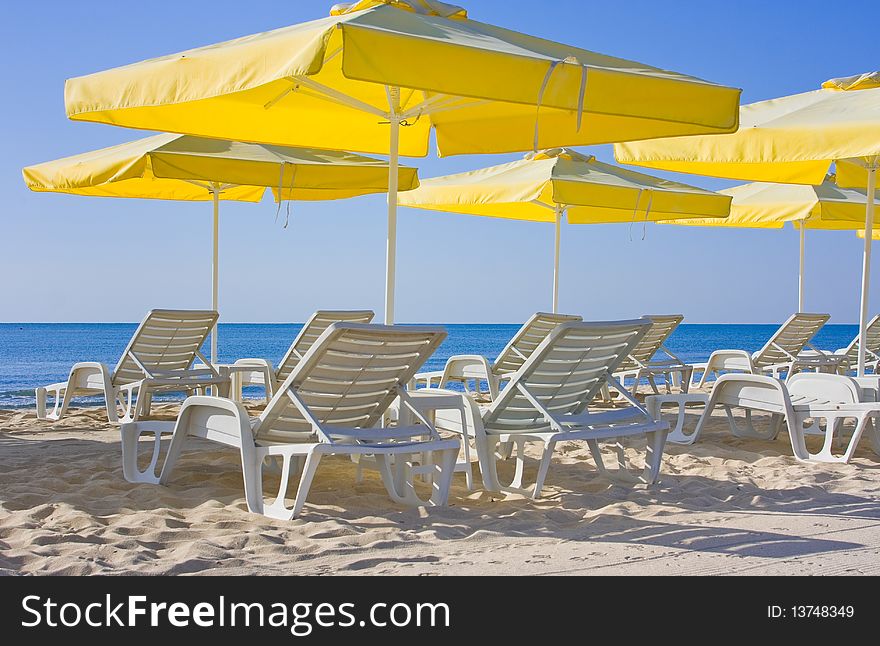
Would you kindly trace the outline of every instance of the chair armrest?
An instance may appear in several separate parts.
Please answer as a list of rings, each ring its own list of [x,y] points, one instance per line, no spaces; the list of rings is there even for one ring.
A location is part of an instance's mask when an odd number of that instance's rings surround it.
[[[488,380],[492,374],[490,362],[485,356],[479,355],[454,355],[448,359],[444,371],[445,377],[472,377],[477,376]]]
[[[707,365],[716,370],[741,370],[751,372],[754,370],[754,366],[751,353],[741,350],[717,350],[711,354]]]
[[[253,445],[253,432],[250,418],[245,408],[240,404],[228,398],[207,396],[193,396],[187,398],[181,407],[174,431],[175,436],[193,436],[235,447],[242,447],[242,445]]]
[[[480,355],[454,355],[448,359],[442,373],[438,371],[418,373],[413,379],[414,385],[424,382],[427,387],[433,387],[434,379],[441,375],[436,387],[443,388],[450,379],[478,378],[488,381],[492,379],[491,367],[488,359]]]
[[[267,384],[271,386],[274,393],[275,381],[275,370],[271,361],[260,358],[244,358],[236,361],[229,367],[231,373],[235,373],[242,386],[253,385],[262,385]]]
[[[231,366],[235,368],[242,367],[252,367],[260,369],[267,369],[272,372],[274,372],[274,368],[272,362],[269,360],[261,358],[243,358],[235,361]]]
[[[99,362],[78,362],[71,367],[67,383],[67,388],[83,388],[102,389],[106,385],[111,384],[111,372],[109,368],[106,364]]]

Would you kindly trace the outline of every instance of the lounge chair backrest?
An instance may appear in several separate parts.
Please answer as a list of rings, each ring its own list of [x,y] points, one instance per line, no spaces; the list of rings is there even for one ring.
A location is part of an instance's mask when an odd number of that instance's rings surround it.
[[[831,315],[823,314],[798,313],[791,316],[774,334],[764,347],[753,355],[753,361],[756,366],[760,367],[778,364],[790,363],[793,357],[797,356],[829,319]]]
[[[868,360],[872,360],[872,355],[880,355],[880,313],[869,321],[867,328],[867,339],[866,348]],[[857,334],[847,347],[845,353],[849,366],[853,368],[857,367],[858,357],[859,335]]]
[[[266,441],[295,441],[302,438],[302,432],[311,434],[314,427],[292,401],[291,395],[300,399],[321,426],[348,429],[368,429],[376,424],[397,396],[399,387],[407,383],[435,351],[447,335],[443,328],[424,326],[390,326],[348,323],[333,323],[323,333],[280,387],[260,417],[254,430],[257,438]]]
[[[514,376],[483,415],[484,426],[496,432],[536,432],[549,429],[550,424],[522,391],[522,386],[548,410],[555,415],[577,414],[583,412],[621,362],[633,349],[650,327],[650,321],[640,320],[597,322],[572,322],[562,324],[552,331]]]
[[[282,359],[276,371],[276,380],[280,382],[286,379],[295,367],[330,324],[337,322],[370,323],[374,316],[374,312],[369,310],[342,311],[318,310],[306,322]]]
[[[212,310],[174,310],[156,309],[149,312],[136,330],[115,369],[112,378],[113,385],[119,385],[139,381],[147,376],[138,361],[155,377],[170,376],[174,373],[188,369],[194,361],[199,350],[219,318],[219,314]]]
[[[628,370],[637,368],[648,363],[656,353],[660,349],[683,320],[684,315],[646,315],[641,318],[651,322],[651,326],[642,338],[620,365],[618,370]]]
[[[494,362],[492,370],[497,376],[516,372],[547,336],[551,332],[559,325],[566,322],[581,321],[583,317],[576,315],[557,314],[538,312],[533,315],[518,331],[497,357]]]

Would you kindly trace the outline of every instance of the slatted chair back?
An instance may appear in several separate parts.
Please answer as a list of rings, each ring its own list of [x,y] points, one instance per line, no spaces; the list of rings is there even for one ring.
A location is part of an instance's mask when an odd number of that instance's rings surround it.
[[[327,328],[331,324],[337,322],[370,323],[374,316],[374,312],[369,310],[353,310],[349,311],[337,310],[318,310],[310,317],[294,340],[281,361],[276,371],[276,380],[280,382],[285,380],[302,358]]]
[[[494,433],[541,432],[551,429],[550,423],[529,397],[530,395],[555,417],[583,413],[606,381],[647,332],[651,324],[646,319],[605,322],[571,322],[558,325],[532,354],[483,415],[484,427]]]
[[[516,333],[495,360],[492,369],[493,373],[497,375],[504,375],[516,372],[547,336],[551,332],[559,325],[566,322],[581,321],[583,317],[576,315],[557,314],[538,312],[531,316]]]
[[[219,318],[219,314],[212,310],[179,310],[157,309],[149,312],[136,330],[115,369],[112,378],[114,386],[135,382],[151,376],[157,378],[173,378],[190,369],[202,346]]]
[[[753,362],[757,368],[780,364],[790,363],[804,348],[829,319],[831,315],[823,314],[798,313],[791,316],[774,334],[761,350],[753,354]]]
[[[867,333],[866,354],[868,360],[876,360],[880,353],[880,313],[869,321],[866,332]],[[845,350],[845,354],[848,365],[854,369],[857,366],[858,360],[859,336],[858,333]]]
[[[255,429],[257,439],[263,442],[289,442],[313,439],[316,427],[322,428],[327,435],[337,430],[344,436],[345,430],[369,429],[378,423],[400,391],[437,349],[447,335],[443,328],[426,326],[391,326],[350,323],[331,323],[280,387],[260,417]]]
[[[651,325],[647,332],[620,365],[618,370],[623,371],[636,369],[649,363],[652,358],[668,339],[683,320],[684,315],[646,315],[641,318],[651,321]]]

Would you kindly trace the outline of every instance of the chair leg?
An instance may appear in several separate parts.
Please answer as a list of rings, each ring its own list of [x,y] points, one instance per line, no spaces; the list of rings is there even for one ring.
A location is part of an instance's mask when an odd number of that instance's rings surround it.
[[[166,454],[165,461],[159,477],[159,483],[165,485],[169,480],[177,461],[186,445],[188,435],[185,423],[181,424],[180,419],[174,434],[171,439],[168,450]]]
[[[645,463],[645,467],[642,478],[645,484],[653,486],[657,481],[662,463],[663,452],[668,435],[668,430],[647,433],[647,443]]]
[[[61,401],[60,411],[57,407],[57,395],[56,398],[56,412],[53,412],[53,417],[55,421],[60,420],[66,413],[72,401],[74,394],[74,389],[68,386],[64,391]]]
[[[870,437],[872,448],[877,455],[880,456],[880,429],[877,422],[874,418],[870,418],[867,423],[867,430]]]
[[[138,395],[138,413],[140,417],[149,417],[151,412],[153,392],[147,388],[142,388]]]
[[[171,433],[174,428],[174,423],[154,423],[150,427],[135,423],[129,423],[121,426],[121,436],[123,471],[123,475],[126,481],[133,483],[160,484],[160,477],[156,472],[161,451],[161,443],[163,434]],[[138,466],[139,440],[144,433],[153,433],[152,454],[150,462],[146,469],[140,470]]]
[[[485,488],[489,491],[511,491],[519,493],[523,493],[521,486],[524,467],[523,451],[524,441],[518,438],[501,443],[497,436],[487,436],[484,444],[478,440],[477,444],[478,458],[480,462],[482,479]],[[510,482],[506,485],[500,481],[497,466],[498,459],[502,459],[499,455],[499,449],[503,446],[512,446],[516,444],[517,451],[515,468],[515,472]]]
[[[288,509],[285,504],[285,498],[291,474],[291,462],[293,456],[285,455],[277,497],[270,505],[264,505],[261,494],[260,499],[263,515],[280,520],[290,520],[299,516],[307,498],[314,477],[323,454],[314,447],[305,457],[305,462],[300,479],[293,507]]]
[[[536,499],[540,498],[546,476],[551,464],[556,442],[554,441],[545,442],[544,449],[540,462],[534,485],[534,489],[531,498]]]
[[[676,421],[674,429],[669,432],[668,436],[668,440],[676,444],[689,445],[694,443],[697,440],[695,432],[687,436],[684,432],[687,414],[687,405],[684,403],[678,403]],[[658,404],[654,404],[649,410],[653,418],[658,421],[662,419],[662,406]]]
[[[714,398],[710,397],[709,401],[706,406],[702,414],[698,420],[694,432],[690,437],[692,443],[696,442],[702,434],[705,425],[711,417],[712,413],[717,405]]]
[[[826,463],[847,463],[851,459],[864,432],[871,419],[863,413],[855,418],[856,424],[852,435],[843,454],[835,455],[834,450],[835,440],[840,439],[846,415],[839,416],[831,415],[825,417],[826,421],[822,450],[815,454],[809,453],[805,443],[805,430],[804,423],[807,415],[797,417],[797,447],[793,437],[793,449],[797,458],[802,461]]]
[[[757,430],[753,422],[751,409],[744,409],[745,413],[745,421],[741,424],[737,422],[730,406],[724,405],[731,431],[736,437],[752,439],[758,439],[771,441],[775,439],[778,435],[783,417],[781,414],[771,414],[771,419],[768,430],[763,432]]]
[[[712,363],[710,361],[705,367],[701,375],[700,381],[698,383],[698,388],[703,388],[708,379],[710,373],[715,373],[715,369]]]
[[[376,454],[376,459],[383,482],[390,497],[395,502],[410,506],[438,506],[446,504],[459,450],[459,448],[434,451],[430,465],[425,465],[432,471],[429,480],[432,493],[428,500],[421,499],[416,492],[412,465],[403,454],[390,455],[384,454]]]
[[[39,387],[35,389],[36,401],[36,413],[37,419],[43,420],[47,419],[46,407],[47,401],[47,390],[43,387]]]
[[[118,424],[119,422],[116,402],[117,402],[118,393],[117,389],[108,383],[104,383],[104,387],[106,411],[108,416],[108,421],[113,424]]]
[[[138,387],[134,385],[128,385],[118,391],[117,396],[123,410],[123,414],[120,423],[131,423],[137,419],[136,401],[134,399],[134,390]]]
[[[694,371],[692,366],[688,366],[688,367],[681,371],[681,380],[679,388],[682,393],[688,393],[691,384],[693,372]]]
[[[646,446],[645,467],[639,474],[632,473],[627,465],[623,448],[619,441],[616,445],[618,468],[613,471],[609,470],[605,464],[598,441],[594,439],[587,440],[590,451],[594,458],[598,471],[613,480],[629,484],[635,484],[642,483],[650,486],[656,483],[662,463],[663,450],[665,446],[668,430],[646,432]]]

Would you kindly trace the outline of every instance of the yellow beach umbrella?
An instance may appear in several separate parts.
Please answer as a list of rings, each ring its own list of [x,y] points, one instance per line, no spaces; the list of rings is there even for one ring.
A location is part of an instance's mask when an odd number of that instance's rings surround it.
[[[880,165],[880,71],[826,81],[820,89],[742,106],[740,113],[740,127],[735,133],[709,137],[693,136],[677,137],[661,141],[639,141],[614,145],[617,161],[667,170],[746,180],[810,184],[820,184],[833,162],[846,166],[838,177],[838,185],[865,188],[868,195],[875,195],[877,169]],[[871,247],[869,234],[864,248],[860,314],[860,347],[858,375],[864,374]],[[866,200],[864,226],[869,233],[873,228],[874,200]],[[847,167],[846,159],[855,162]]]
[[[721,219],[713,218],[664,221],[660,224],[740,228],[781,229],[789,222],[799,230],[799,257],[798,311],[805,311],[805,229],[858,230],[864,226],[864,213],[867,200],[865,191],[841,188],[837,185],[834,176],[828,176],[825,181],[817,186],[755,182],[726,189],[718,192],[732,198],[729,217]]]
[[[400,195],[399,205],[431,210],[528,221],[556,223],[552,301],[553,312],[558,310],[560,242],[563,216],[571,224],[589,224],[654,221],[681,218],[724,218],[728,214],[731,198],[702,189],[621,168],[566,149],[554,149],[526,155],[523,160],[468,172],[422,180],[418,189]]]
[[[740,91],[669,71],[530,36],[469,19],[463,8],[432,0],[365,0],[334,6],[329,17],[69,80],[64,94],[69,118],[138,128],[270,143],[390,154],[385,321],[393,322],[396,236],[396,167],[399,155],[426,156],[432,127],[440,155],[524,151],[563,145],[582,145],[654,137],[732,132],[736,129]]]
[[[219,201],[259,202],[269,187],[277,200],[329,200],[388,191],[388,162],[345,152],[253,144],[172,134],[161,134],[134,141],[24,168],[22,174],[30,190],[94,196],[213,202],[212,309],[218,309],[219,267]],[[419,185],[415,168],[398,167],[397,182],[401,190],[407,191]],[[212,332],[211,359],[217,361],[217,329]]]

